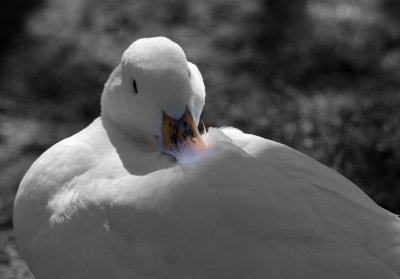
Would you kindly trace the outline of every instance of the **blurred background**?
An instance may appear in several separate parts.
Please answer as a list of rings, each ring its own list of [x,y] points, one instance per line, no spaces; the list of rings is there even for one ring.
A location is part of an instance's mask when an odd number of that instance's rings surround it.
[[[207,93],[207,100],[203,119],[208,126],[235,126],[245,131],[287,144],[334,168],[361,187],[380,205],[399,215],[400,208],[400,0],[253,0],[249,1],[231,0],[196,1],[192,0],[104,0],[15,0],[3,3],[0,13],[0,176],[0,278],[33,278],[19,257],[12,231],[12,210],[14,197],[20,181],[32,162],[51,145],[87,126],[99,113],[99,101],[103,85],[126,47],[137,38],[164,35],[182,45],[189,60],[197,64],[204,77]]]

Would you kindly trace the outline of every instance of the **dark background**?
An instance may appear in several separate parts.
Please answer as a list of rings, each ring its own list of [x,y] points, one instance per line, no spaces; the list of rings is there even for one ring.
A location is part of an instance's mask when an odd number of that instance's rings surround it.
[[[298,149],[344,174],[363,189],[380,205],[396,213],[400,212],[400,0],[269,0],[265,1],[215,0],[202,1],[192,0],[137,0],[133,1],[115,0],[96,1],[92,0],[15,0],[2,3],[0,14],[0,278],[32,278],[18,255],[12,233],[12,205],[20,180],[32,162],[52,144],[80,130],[99,114],[99,101],[103,85],[111,71],[118,63],[123,50],[133,41],[141,37],[164,35],[179,43],[185,51],[188,59],[198,65],[206,82],[207,100],[203,119],[207,125],[220,126],[232,125],[248,132],[281,142]]]

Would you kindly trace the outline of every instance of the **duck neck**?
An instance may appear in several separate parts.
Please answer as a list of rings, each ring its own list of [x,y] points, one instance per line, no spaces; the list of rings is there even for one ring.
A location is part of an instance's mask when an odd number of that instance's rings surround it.
[[[109,138],[113,146],[117,149],[124,149],[128,148],[131,149],[135,149],[139,147],[144,151],[149,152],[156,152],[157,150],[155,146],[147,141],[143,137],[135,136],[140,134],[134,131],[130,131],[128,134],[123,128],[118,125],[110,118],[103,114],[101,118],[102,120],[103,126],[106,131]]]
[[[162,155],[156,147],[148,143],[144,143],[136,140],[123,131],[122,129],[113,123],[114,122],[107,117],[103,116],[101,118],[103,126],[111,143],[115,148],[118,155],[125,169],[130,173],[134,175],[142,175],[172,166],[173,164],[166,156]]]

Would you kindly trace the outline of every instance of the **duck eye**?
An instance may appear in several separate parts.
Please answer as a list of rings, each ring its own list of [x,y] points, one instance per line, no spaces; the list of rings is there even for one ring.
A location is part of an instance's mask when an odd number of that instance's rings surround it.
[[[138,93],[137,85],[135,80],[133,80],[133,88],[135,93]]]
[[[188,70],[188,74],[189,78],[191,77],[190,70]]]

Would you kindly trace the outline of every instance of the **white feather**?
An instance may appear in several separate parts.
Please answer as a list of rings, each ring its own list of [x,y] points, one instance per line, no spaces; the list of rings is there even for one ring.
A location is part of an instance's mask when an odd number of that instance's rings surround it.
[[[165,72],[157,72],[156,87],[148,84],[147,62],[135,51],[125,53],[126,66],[121,66],[112,74],[103,94],[103,115],[81,132],[54,145],[35,162],[22,180],[15,202],[14,225],[20,251],[37,279],[166,278],[217,279],[223,278],[240,279],[272,278],[276,279],[343,278],[361,279],[400,278],[400,223],[398,217],[379,207],[356,186],[342,176],[301,153],[281,144],[250,135],[233,128],[211,129],[202,136],[207,146],[206,150],[194,150],[187,146],[169,152],[176,158],[175,162],[162,154],[152,138],[159,130],[156,119],[168,103],[168,111],[174,111],[174,103],[166,100],[160,108],[157,95],[171,93],[171,101],[181,94],[198,120],[204,101],[204,86],[193,66],[189,66],[196,79],[196,84],[185,76],[187,61],[179,49],[165,39],[147,39],[149,48],[140,47],[141,51],[155,51],[142,57],[162,57],[163,53],[174,53],[175,62],[167,65],[176,77],[182,77],[181,84],[187,83],[191,89],[187,92],[149,91],[168,81],[161,78]],[[122,73],[135,66],[128,63],[139,63],[145,72],[135,72],[140,85],[139,92],[150,92],[148,96],[132,97],[127,85],[130,80]],[[153,71],[157,71],[158,60],[148,65]],[[160,47],[152,48],[153,44],[169,48],[165,51]],[[149,120],[147,126],[140,119]]]

